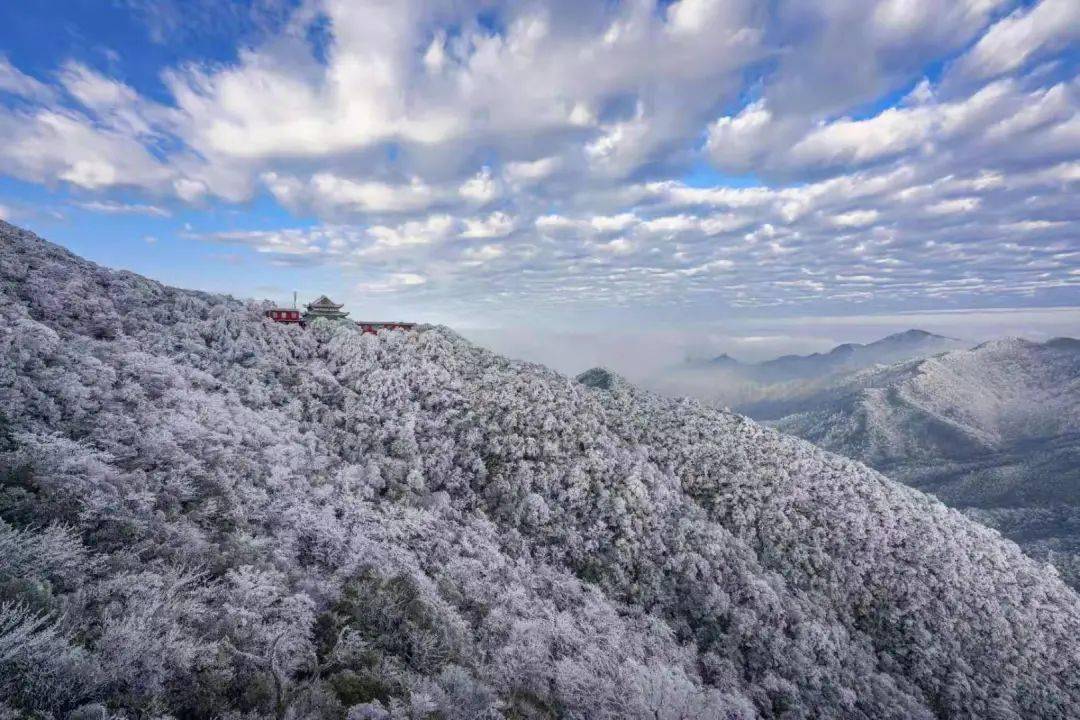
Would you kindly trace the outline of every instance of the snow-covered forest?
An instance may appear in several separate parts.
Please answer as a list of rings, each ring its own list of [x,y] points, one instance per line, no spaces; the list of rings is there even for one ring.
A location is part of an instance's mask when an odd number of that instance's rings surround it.
[[[820,446],[867,463],[892,478],[928,492],[982,522],[999,529],[1037,559],[1051,560],[1073,587],[1080,587],[1080,340],[1061,338],[1039,343],[1009,337],[926,359],[853,374],[815,391],[757,404],[748,410],[757,418],[770,420],[780,430],[808,439]]]
[[[1071,718],[1080,706],[1080,600],[1048,566],[1030,559],[995,532],[865,467],[729,413],[650,395],[601,370],[575,380],[478,349],[443,327],[363,335],[346,324],[300,328],[269,323],[255,304],[167,287],[130,273],[103,269],[0,222],[0,688],[1,718],[367,718],[866,718]]]

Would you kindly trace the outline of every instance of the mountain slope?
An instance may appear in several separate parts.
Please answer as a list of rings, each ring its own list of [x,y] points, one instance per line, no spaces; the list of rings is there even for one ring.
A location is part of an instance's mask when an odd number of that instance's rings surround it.
[[[1054,574],[984,527],[860,465],[746,420],[690,401],[664,401],[599,370],[579,384],[542,367],[502,359],[439,327],[371,336],[319,322],[308,330],[267,323],[255,307],[224,297],[184,291],[92,265],[11,226],[0,224],[0,399],[3,409],[0,510],[0,695],[10,712],[76,712],[77,717],[117,716],[348,718],[932,718],[1073,718],[1080,703],[1080,600]]]
[[[979,509],[972,514],[998,527],[1042,557],[1052,551],[1075,584],[1080,566],[1080,535],[1074,531],[1080,520],[1080,341],[1062,338],[1041,344],[1015,339],[991,342],[972,349],[856,375],[847,381],[806,396],[747,407],[747,411],[760,419],[776,419],[776,427],[872,465],[889,476],[933,493],[952,506]],[[1039,518],[1036,533],[1024,518]],[[1058,519],[1049,524],[1049,514]]]

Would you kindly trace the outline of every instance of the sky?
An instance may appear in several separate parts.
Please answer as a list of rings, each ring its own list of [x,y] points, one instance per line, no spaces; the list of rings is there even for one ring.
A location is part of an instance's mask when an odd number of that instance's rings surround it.
[[[1080,332],[1080,6],[1076,0],[768,0],[363,1],[355,0],[45,0],[0,6],[0,216],[96,261],[178,285],[285,303],[327,293],[359,318],[444,323],[496,349],[572,372],[599,363],[638,374],[688,355],[725,351],[748,360],[865,340],[912,326],[975,339],[1013,333],[1037,339]]]

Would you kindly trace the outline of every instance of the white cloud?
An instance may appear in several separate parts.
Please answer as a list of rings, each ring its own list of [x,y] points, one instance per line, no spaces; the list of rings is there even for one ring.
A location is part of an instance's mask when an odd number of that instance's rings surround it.
[[[356,290],[363,293],[388,293],[399,292],[427,284],[427,277],[417,273],[403,272],[399,273],[393,273],[377,280],[361,283],[356,286]]]
[[[596,114],[586,103],[580,102],[575,102],[571,108],[567,116],[567,120],[570,125],[576,127],[589,127],[595,125],[597,121]]]
[[[675,181],[666,181],[647,184],[641,190],[644,195],[654,197],[674,206],[686,206],[701,205],[740,208],[757,207],[774,200],[775,192],[765,187],[738,188],[720,187],[711,188],[691,187]]]
[[[55,92],[52,88],[36,79],[19,71],[5,56],[0,55],[0,92],[13,94],[19,97],[44,102],[52,101],[55,97]]]
[[[688,215],[677,215],[673,216],[663,216],[651,219],[642,223],[642,228],[647,232],[662,235],[672,235],[684,232],[693,231],[699,229],[699,222],[698,218]]]
[[[739,20],[737,11],[733,12],[733,8],[737,8],[738,4],[726,2],[722,0],[680,0],[667,7],[667,30],[674,35],[695,35],[717,27],[729,27]]]
[[[700,228],[704,234],[711,236],[735,231],[745,227],[754,221],[747,216],[730,213],[718,213],[701,217],[700,224]]]
[[[1010,232],[1031,233],[1070,228],[1071,224],[1065,221],[1031,220],[1023,220],[1002,224],[1002,229]]]
[[[179,178],[174,181],[173,186],[178,197],[187,202],[194,202],[204,197],[208,192],[208,188],[204,182],[187,178]]]
[[[831,0],[810,4],[789,2],[780,6],[775,31],[792,38],[777,56],[778,65],[763,93],[771,108],[785,118],[796,116],[819,119],[839,115],[847,109],[869,103],[914,78],[930,63],[966,48],[1000,10],[1014,0],[958,0],[950,3],[937,0],[884,0],[856,3]]]
[[[509,162],[504,167],[504,176],[508,182],[519,185],[536,183],[549,177],[559,169],[562,161],[557,157],[546,157],[531,161]]]
[[[535,219],[534,224],[538,231],[542,233],[552,233],[556,234],[575,229],[581,227],[581,222],[561,215],[552,214],[550,215],[543,215]]]
[[[463,254],[468,260],[481,264],[489,262],[503,256],[506,252],[504,246],[497,244],[486,244],[478,247],[466,249]]]
[[[466,218],[464,222],[465,228],[460,237],[466,238],[494,238],[503,237],[513,232],[516,223],[514,218],[504,212],[495,212],[485,218]]]
[[[446,41],[445,35],[440,32],[435,35],[423,56],[423,64],[429,74],[438,74],[443,70],[447,62],[447,54],[445,45]]]
[[[622,232],[639,222],[636,215],[632,213],[621,213],[617,215],[607,216],[594,216],[588,221],[592,228],[598,232],[604,233],[615,232]]]
[[[62,180],[88,190],[99,190],[120,186],[161,187],[173,173],[136,140],[120,132],[95,126],[89,119],[74,113],[41,110],[36,112],[0,112],[0,134],[6,139],[0,146],[0,170],[21,179],[37,182]]]
[[[490,168],[484,167],[475,175],[464,182],[459,189],[459,194],[468,201],[478,204],[487,204],[499,196],[500,192],[497,181],[493,178]]]
[[[679,273],[686,276],[695,276],[706,275],[718,272],[730,270],[734,267],[734,262],[726,259],[716,259],[688,268],[680,269]]]
[[[575,176],[574,183],[616,180],[691,147],[706,122],[708,109],[737,99],[746,70],[777,51],[766,39],[789,32],[790,8],[766,12],[749,0],[680,0],[655,13],[639,2],[559,11],[541,4],[476,6],[469,2],[443,7],[390,3],[374,8],[334,2],[321,7],[330,34],[321,57],[315,57],[305,34],[313,9],[303,6],[278,34],[242,50],[234,63],[170,68],[163,74],[176,105],[167,107],[143,99],[129,86],[73,62],[61,67],[58,83],[98,124],[144,148],[152,139],[167,137],[182,150],[154,175],[150,167],[117,167],[115,159],[132,153],[101,152],[71,161],[70,166],[23,169],[23,175],[43,179],[51,175],[93,189],[125,184],[170,189],[190,203],[212,195],[241,200],[255,190],[254,176],[277,176],[270,189],[295,209],[414,212],[431,207],[417,187],[455,186],[464,200],[486,205],[501,198],[500,178],[515,186],[536,186],[557,171]],[[827,122],[816,129],[793,116],[772,89],[821,83],[856,100],[863,88],[837,83],[828,71],[860,69],[874,88],[897,69],[886,66],[905,55],[896,46],[915,44],[910,61],[966,43],[1001,3],[982,0],[939,7],[926,3],[886,2],[844,11],[835,3],[822,4],[805,30],[784,45],[781,65],[762,98],[738,113],[716,120],[708,129],[708,150],[720,164],[747,167],[791,138],[807,162],[873,160],[912,148],[923,136],[911,113],[886,113],[869,120]],[[6,64],[0,73],[0,85],[43,99],[47,86]],[[838,62],[825,69],[807,58],[830,58],[843,46],[840,36],[868,51],[868,62]],[[503,165],[463,175],[476,153],[495,150]],[[500,14],[500,32],[475,21],[480,11]],[[380,150],[390,143],[403,151],[389,161]],[[289,177],[309,186],[302,191],[290,186]]]
[[[221,232],[215,234],[214,238],[221,241],[253,246],[257,251],[267,253],[273,252],[293,255],[318,253],[322,250],[315,244],[313,239],[299,232],[288,230],[281,231],[243,231]]]
[[[851,228],[856,227],[862,227],[873,224],[879,219],[880,215],[879,211],[872,209],[866,210],[854,210],[837,214],[829,218],[830,222],[837,227]]]
[[[134,203],[124,203],[113,201],[81,201],[72,203],[80,208],[91,212],[107,214],[124,214],[145,215],[159,217],[170,217],[171,213],[166,209],[159,206]]]
[[[342,258],[345,243],[342,237],[342,230],[334,228],[301,229],[286,228],[281,230],[255,231],[226,231],[202,235],[192,236],[200,239],[230,245],[249,247],[259,254],[267,256],[273,263],[284,265],[302,265],[319,264]]]
[[[648,139],[653,130],[651,122],[645,111],[643,104],[639,103],[633,118],[603,127],[601,135],[584,146],[584,153],[591,167],[597,172],[616,177],[621,177],[631,172],[647,159],[651,147]]]
[[[60,74],[60,81],[64,88],[83,106],[94,111],[106,112],[129,108],[133,108],[141,102],[138,94],[130,87],[118,81],[106,77],[79,63],[67,63]]]
[[[402,212],[422,210],[430,206],[434,199],[433,189],[418,178],[413,178],[408,184],[396,185],[373,181],[356,181],[329,173],[318,173],[312,176],[310,183],[311,190],[318,202],[333,206],[368,212]]]
[[[451,215],[433,215],[417,221],[411,221],[395,226],[387,226],[381,225],[368,228],[367,234],[376,241],[372,246],[362,251],[365,255],[414,246],[428,245],[445,240],[451,236],[457,227],[457,222]]]
[[[499,147],[510,165],[507,179],[522,182],[546,176],[554,169],[547,163],[527,167],[537,156],[529,137],[545,137],[539,149],[586,143],[605,172],[624,173],[648,159],[653,149],[695,123],[695,115],[732,87],[742,65],[760,55],[761,19],[749,3],[682,0],[658,15],[635,3],[604,8],[554,9],[502,3],[487,9],[469,2],[448,6],[419,6],[391,2],[375,8],[334,2],[321,7],[331,33],[323,61],[313,57],[301,27],[242,53],[234,65],[177,68],[165,76],[181,117],[180,131],[188,145],[210,162],[258,165],[301,159],[320,159],[363,152],[384,143],[396,143],[420,151],[437,149],[442,162],[459,173],[463,159],[476,147]],[[660,123],[650,117],[605,121],[599,133],[581,134],[601,122],[601,111],[611,99],[644,94],[651,89],[693,88],[698,111],[653,109],[648,114],[669,113]],[[495,32],[475,21],[480,12],[498,12],[505,30]]]
[[[979,197],[964,197],[945,200],[940,201],[927,206],[926,211],[933,215],[951,215],[956,214],[969,213],[979,208],[981,201]]]
[[[755,161],[768,146],[769,141],[776,133],[774,119],[764,100],[758,100],[746,106],[737,115],[720,117],[708,127],[707,148],[718,163],[739,168],[748,167]]]
[[[439,213],[349,234],[331,226],[301,231],[307,242],[290,233],[275,244],[262,234],[245,242],[281,256],[291,245],[304,261],[350,265],[386,275],[407,271],[440,278],[429,290],[451,303],[487,303],[491,297],[503,297],[508,307],[609,306],[615,301],[643,307],[670,302],[686,304],[691,315],[722,305],[734,309],[835,306],[914,303],[1035,297],[1076,283],[1071,271],[1076,225],[1067,215],[1080,194],[1073,162],[1009,173],[983,171],[943,175],[923,166],[878,168],[789,187],[748,187],[706,192],[672,181],[634,186],[632,209],[603,215],[569,208],[565,213],[467,216]],[[514,245],[494,241],[512,222]],[[956,275],[957,266],[980,277],[977,284]],[[325,237],[346,238],[333,254]],[[1041,198],[1036,217],[1030,198]],[[711,301],[693,310],[697,297]],[[552,297],[552,282],[562,290]]]
[[[372,180],[358,180],[328,172],[315,173],[306,181],[294,176],[283,176],[272,172],[263,174],[262,180],[273,196],[284,205],[295,208],[307,205],[312,205],[327,212],[378,213],[408,213],[426,210],[441,199],[444,193],[430,186],[416,176],[406,183],[394,184]]]
[[[1047,146],[1046,131],[1061,132],[1063,145],[1076,140],[1073,130],[1080,101],[1076,84],[1061,83],[1047,88],[1027,89],[1013,79],[1001,79],[980,88],[971,95],[946,101],[936,99],[932,93],[921,94],[918,104],[884,109],[875,115],[859,119],[844,117],[811,123],[805,120],[777,118],[760,102],[746,106],[738,115],[721,118],[710,126],[707,148],[718,165],[736,170],[770,171],[784,175],[821,171],[840,172],[902,158],[922,159],[941,154],[941,148],[970,153],[974,162],[987,157],[1021,157],[1025,152],[1037,153]]]
[[[1080,39],[1080,4],[1073,0],[1042,0],[1033,6],[1018,9],[992,26],[967,53],[958,60],[953,71],[955,76],[969,81],[998,76],[1023,66],[1034,58],[1053,50],[1061,49],[1068,43]]]
[[[309,227],[226,233],[201,239],[244,246],[274,263],[326,264],[364,274],[375,293],[425,285],[424,296],[488,307],[637,304],[640,309],[701,302],[708,310],[837,302],[920,303],[928,298],[1023,297],[1039,303],[1070,298],[1080,162],[1080,90],[1063,49],[1074,35],[1076,5],[1049,0],[1012,12],[1006,0],[760,3],[743,0],[601,3],[380,3],[378,7],[335,1],[302,4],[270,35],[257,35],[228,62],[187,64],[162,71],[170,100],[154,102],[117,78],[70,61],[35,79],[0,59],[0,172],[33,182],[76,186],[78,201],[101,212],[153,212],[183,201],[210,210],[263,193],[314,224]],[[305,31],[318,9],[329,34],[316,57]],[[922,77],[926,67],[944,62],[943,76]],[[978,276],[981,284],[965,283],[957,268]]]
[[[634,244],[625,238],[616,238],[605,243],[601,243],[598,247],[601,251],[619,254],[626,254],[634,251]]]
[[[1030,93],[1025,103],[1014,112],[994,119],[985,132],[985,138],[990,141],[1007,141],[1041,129],[1061,125],[1075,124],[1077,112],[1077,88],[1060,84],[1049,88]]]
[[[927,140],[933,128],[934,114],[926,108],[901,109],[891,108],[868,120],[853,120],[845,119],[821,125],[797,142],[791,150],[791,157],[796,163],[827,166],[861,164],[913,150]]]

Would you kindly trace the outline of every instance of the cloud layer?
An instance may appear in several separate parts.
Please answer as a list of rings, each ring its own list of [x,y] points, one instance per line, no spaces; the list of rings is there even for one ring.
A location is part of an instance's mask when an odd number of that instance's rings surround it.
[[[1076,45],[1080,35],[1080,4],[1064,0],[1017,4],[1003,0],[786,1],[712,0],[517,3],[308,0],[288,10],[260,11],[275,20],[229,62],[191,62],[159,70],[164,93],[150,94],[75,58],[36,78],[0,57],[0,172],[25,181],[69,188],[84,210],[169,217],[176,207],[209,207],[267,197],[306,222],[267,221],[265,229],[188,233],[194,239],[248,247],[279,265],[331,265],[355,274],[355,292],[404,293],[488,307],[513,301],[531,308],[695,306],[701,311],[769,307],[801,310],[856,303],[861,309],[1002,304],[1067,304],[1078,299],[1080,127]],[[182,14],[162,12],[172,32],[182,37]]]

